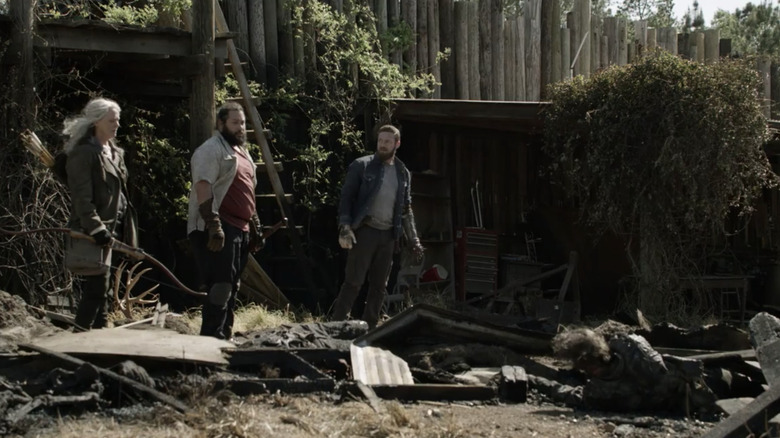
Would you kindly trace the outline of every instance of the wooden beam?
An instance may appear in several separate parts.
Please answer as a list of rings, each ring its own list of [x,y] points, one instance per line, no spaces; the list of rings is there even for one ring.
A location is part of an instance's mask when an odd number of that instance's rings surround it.
[[[215,48],[215,1],[210,0],[193,2],[192,12],[193,16],[193,26],[191,46],[191,52],[185,55],[204,55],[206,62],[203,74],[196,76],[192,82],[192,92],[190,98],[190,146],[192,151],[210,137],[215,125],[215,72],[214,68]]]
[[[149,396],[154,399],[170,406],[183,413],[188,413],[190,409],[180,401],[155,389],[107,369],[95,366],[94,364],[90,364],[96,369],[101,376],[110,379],[127,386],[142,394]],[[33,351],[53,357],[75,366],[81,366],[89,363],[65,353],[57,352],[31,344],[19,344],[18,347],[25,350]]]
[[[133,53],[178,56],[185,56],[201,53],[193,47],[196,43],[193,39],[198,35],[202,36],[208,30],[196,26],[191,36],[186,32],[159,32],[143,31],[136,29],[117,29],[95,25],[75,26],[49,22],[39,24],[37,31],[37,37],[34,43],[37,47],[128,53]],[[216,57],[226,57],[225,35],[221,35],[213,44],[212,54]],[[206,6],[209,2],[196,2],[198,10],[202,6]],[[210,35],[214,40],[213,30]],[[193,20],[196,14],[194,9]]]
[[[751,403],[741,410],[718,423],[703,436],[703,438],[733,438],[751,436],[763,436],[762,433],[768,427],[767,420],[780,413],[780,402],[777,401],[780,397],[780,385],[776,386],[772,386],[766,391],[760,395]]]

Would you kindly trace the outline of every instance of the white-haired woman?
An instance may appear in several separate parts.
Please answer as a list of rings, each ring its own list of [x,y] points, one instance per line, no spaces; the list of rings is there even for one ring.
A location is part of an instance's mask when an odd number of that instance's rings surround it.
[[[65,120],[63,133],[68,136],[65,146],[67,157],[67,181],[71,196],[72,207],[69,228],[93,236],[97,246],[109,246],[112,238],[122,236],[124,241],[132,245],[137,245],[134,216],[128,213],[128,204],[126,194],[127,170],[124,160],[124,151],[116,145],[115,139],[120,123],[120,107],[115,101],[104,98],[96,98],[89,101],[80,114]],[[100,273],[89,272],[83,276],[81,300],[78,305],[75,321],[80,328],[87,329],[105,327],[110,285],[110,269],[103,269]]]

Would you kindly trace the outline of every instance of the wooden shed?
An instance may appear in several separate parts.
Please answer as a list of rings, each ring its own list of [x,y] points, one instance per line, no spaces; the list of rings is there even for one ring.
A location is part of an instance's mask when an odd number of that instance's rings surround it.
[[[576,210],[551,188],[542,171],[544,158],[541,150],[544,102],[479,101],[414,99],[398,101],[393,117],[403,133],[398,155],[413,171],[413,205],[423,245],[447,266],[444,256],[436,256],[435,245],[445,245],[441,253],[454,252],[449,267],[456,277],[469,270],[464,252],[465,240],[471,231],[479,237],[489,237],[488,246],[495,242],[495,248],[483,246],[479,262],[494,264],[496,282],[483,288],[498,288],[519,277],[529,277],[566,262],[571,251],[578,252],[577,278],[583,313],[613,311],[618,295],[619,280],[631,272],[625,257],[624,243],[616,238],[605,237],[595,241],[578,223]],[[445,192],[432,192],[425,179],[435,175],[447,182]],[[451,201],[429,208],[430,199],[443,196]],[[468,299],[472,294],[459,291],[457,284],[453,293],[460,299]],[[561,279],[551,278],[550,282],[560,284]],[[432,233],[427,226],[435,223]]]

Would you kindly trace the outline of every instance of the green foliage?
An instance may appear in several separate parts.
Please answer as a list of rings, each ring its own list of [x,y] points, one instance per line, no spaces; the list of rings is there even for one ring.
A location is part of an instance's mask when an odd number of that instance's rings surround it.
[[[131,5],[117,5],[114,0],[110,0],[108,3],[100,5],[104,15],[104,21],[112,24],[121,25],[138,25],[144,27],[150,26],[158,20],[158,11],[153,5],[149,4],[139,7],[135,7]]]
[[[345,5],[345,13],[339,13],[323,2],[306,2],[292,0],[290,6],[293,11],[293,28],[312,29],[313,34],[303,34],[304,44],[317,46],[317,71],[307,71],[305,77],[282,79],[277,89],[258,88],[258,96],[269,105],[271,113],[265,123],[274,134],[273,146],[292,164],[296,192],[302,204],[312,211],[335,203],[346,166],[356,155],[364,151],[364,134],[356,121],[368,104],[375,107],[380,119],[387,120],[391,101],[396,98],[413,96],[417,93],[430,93],[435,82],[432,75],[421,73],[405,73],[396,65],[389,62],[382,50],[373,15],[366,5],[357,4]],[[412,41],[411,31],[398,25],[387,32],[388,50],[401,48]],[[290,114],[301,115],[307,122],[306,135],[301,135],[299,127],[289,127]],[[316,42],[310,38],[316,34]]]
[[[169,232],[171,224],[177,224],[187,220],[188,193],[190,188],[189,161],[189,151],[186,144],[175,144],[151,121],[161,119],[161,114],[130,106],[124,106],[122,118],[126,125],[119,139],[131,153],[127,163],[131,170],[130,189],[134,194],[133,199],[142,223],[145,227],[145,232],[161,236]]]
[[[595,229],[630,236],[641,235],[643,266],[634,265],[636,277],[663,288],[669,284],[659,280],[703,271],[708,245],[727,235],[729,213],[750,214],[755,199],[763,189],[778,184],[762,148],[766,137],[766,121],[762,114],[756,94],[758,76],[744,63],[733,61],[710,65],[692,63],[662,52],[653,53],[629,66],[611,68],[586,80],[580,78],[551,87],[552,106],[546,114],[544,150],[551,160],[550,170],[567,193],[578,202],[582,219]]]
[[[721,10],[717,11],[713,20],[713,26],[721,29],[721,38],[728,38],[732,40],[732,51],[744,55],[754,54],[780,56],[780,6],[775,5],[768,1],[764,1],[760,4],[749,3],[743,8],[737,9],[732,13]]]

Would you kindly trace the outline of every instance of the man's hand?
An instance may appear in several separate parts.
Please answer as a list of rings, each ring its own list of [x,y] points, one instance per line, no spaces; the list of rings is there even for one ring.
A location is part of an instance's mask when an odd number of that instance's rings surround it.
[[[223,249],[225,241],[225,235],[222,229],[220,220],[218,214],[212,211],[213,198],[210,198],[199,205],[199,213],[205,222],[206,230],[209,236],[207,244],[207,249],[214,252],[218,252]]]
[[[93,237],[95,242],[98,246],[108,246],[112,239],[111,233],[106,229],[104,228],[92,234],[91,237]]]
[[[261,250],[265,245],[265,240],[262,234],[262,225],[256,213],[252,215],[249,221],[249,248],[251,252],[255,252]]]
[[[344,249],[351,249],[356,242],[357,244],[355,235],[353,231],[349,225],[340,225],[339,230],[339,245]]]

